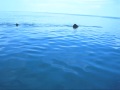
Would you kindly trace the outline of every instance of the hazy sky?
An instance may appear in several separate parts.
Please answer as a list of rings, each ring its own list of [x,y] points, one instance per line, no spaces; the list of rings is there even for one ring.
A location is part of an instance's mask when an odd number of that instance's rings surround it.
[[[0,11],[27,11],[44,12],[52,12],[65,13],[69,13],[86,14],[98,14],[98,15],[102,13],[106,15],[115,15],[120,14],[120,13],[117,12],[120,11],[120,0],[0,0]]]

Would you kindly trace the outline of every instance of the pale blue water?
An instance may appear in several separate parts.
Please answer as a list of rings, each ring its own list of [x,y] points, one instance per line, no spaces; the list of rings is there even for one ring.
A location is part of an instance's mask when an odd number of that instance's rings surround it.
[[[44,90],[42,89],[51,90],[58,90],[56,89],[65,90],[77,90],[75,89],[82,90],[89,89],[93,90],[100,89],[106,89],[110,90],[111,89],[116,90],[120,89],[120,17],[111,17],[107,16],[105,17],[101,16],[81,15],[56,14],[46,13],[31,13],[9,12],[4,12],[0,14],[0,90]],[[75,23],[79,25],[79,29],[73,29],[72,26]],[[19,28],[14,25],[15,23],[20,23]]]

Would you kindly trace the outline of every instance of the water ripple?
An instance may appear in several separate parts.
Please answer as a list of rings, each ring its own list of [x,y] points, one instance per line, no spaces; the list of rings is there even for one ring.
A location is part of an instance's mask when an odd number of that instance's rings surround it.
[[[110,18],[106,20],[105,18],[99,19],[96,16],[95,20],[102,21],[102,23],[100,22],[95,23],[90,23],[82,21],[83,18],[73,16],[80,19],[79,24],[80,28],[76,29],[71,28],[73,23],[72,15],[67,21],[60,21],[61,19],[55,22],[58,18],[53,16],[55,19],[54,23],[44,21],[42,16],[39,20],[42,19],[44,23],[35,22],[34,19],[37,20],[36,17],[33,17],[32,21],[28,19],[29,22],[21,22],[19,27],[15,27],[14,22],[4,23],[0,23],[0,73],[1,71],[0,78],[0,89],[8,90],[8,88],[15,89],[26,89],[83,89],[110,89],[115,87],[119,89],[120,74],[119,69],[120,71],[120,36],[118,21]],[[94,19],[89,17],[90,21]],[[108,22],[110,19],[110,23]],[[47,19],[48,20],[49,16]],[[77,20],[79,19],[74,19]]]

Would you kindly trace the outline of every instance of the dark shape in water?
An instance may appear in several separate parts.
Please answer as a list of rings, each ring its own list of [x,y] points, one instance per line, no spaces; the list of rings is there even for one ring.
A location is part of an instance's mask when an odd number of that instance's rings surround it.
[[[18,23],[15,24],[18,28],[19,24]]]
[[[74,24],[73,27],[75,29],[79,27],[77,24]]]

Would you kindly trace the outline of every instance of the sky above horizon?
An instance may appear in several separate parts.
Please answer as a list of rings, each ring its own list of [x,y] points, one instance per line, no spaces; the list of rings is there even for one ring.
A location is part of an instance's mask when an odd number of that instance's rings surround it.
[[[118,16],[120,16],[120,13],[117,11],[120,11],[120,0],[0,0],[0,11],[24,11],[41,12],[46,12],[63,13],[80,14],[84,14],[101,15]]]

